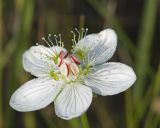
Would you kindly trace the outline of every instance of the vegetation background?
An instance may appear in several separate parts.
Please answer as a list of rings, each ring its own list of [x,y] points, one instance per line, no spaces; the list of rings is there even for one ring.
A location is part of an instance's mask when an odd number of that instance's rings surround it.
[[[113,28],[118,34],[118,48],[114,56],[110,61],[122,62],[132,66],[137,74],[137,81],[132,87],[125,92],[114,96],[109,96],[103,97],[99,96],[94,98],[91,106],[87,112],[88,119],[90,128],[160,128],[160,0],[79,0],[0,0],[0,128],[88,128],[88,126],[83,124],[82,118],[78,118],[68,121],[63,120],[57,117],[54,112],[54,105],[52,104],[46,108],[38,111],[27,113],[22,113],[14,111],[9,105],[9,99],[13,92],[22,84],[33,77],[24,71],[22,65],[22,55],[24,51],[37,42],[43,43],[40,38],[49,34],[61,33],[66,46],[69,50],[71,47],[71,37],[70,30],[84,26],[84,27],[89,29],[89,33],[96,33],[105,28]]]

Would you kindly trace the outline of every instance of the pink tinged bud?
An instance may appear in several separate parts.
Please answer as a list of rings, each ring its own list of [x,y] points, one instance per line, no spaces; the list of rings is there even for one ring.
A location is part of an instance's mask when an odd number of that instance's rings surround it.
[[[76,76],[78,75],[79,71],[79,70],[78,66],[74,63],[70,63],[69,67],[70,65],[70,69],[73,75]]]
[[[80,65],[80,62],[75,56],[71,55],[71,58],[72,62],[73,62],[78,65]]]
[[[64,63],[60,66],[60,70],[61,74],[67,77],[69,74],[69,68],[67,64],[65,63]]]

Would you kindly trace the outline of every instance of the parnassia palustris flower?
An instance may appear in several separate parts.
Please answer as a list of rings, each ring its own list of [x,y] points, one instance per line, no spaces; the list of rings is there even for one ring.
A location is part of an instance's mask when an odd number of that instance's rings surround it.
[[[114,30],[110,29],[106,29],[97,34],[86,35],[88,29],[83,29],[80,31],[76,30],[78,34],[78,40],[76,35],[72,30],[73,36],[73,48],[70,53],[64,48],[64,44],[61,40],[61,35],[55,36],[55,42],[53,43],[51,39],[51,35],[49,33],[48,39],[42,38],[48,45],[50,47],[46,47],[42,45],[33,46],[23,54],[23,66],[26,71],[37,77],[37,78],[31,80],[22,85],[20,88],[15,91],[10,100],[11,107],[18,111],[23,112],[33,111],[44,108],[52,102],[54,102],[55,106],[55,112],[58,117],[65,119],[71,119],[79,116],[86,112],[91,103],[93,97],[92,92],[104,96],[117,94],[124,91],[130,87],[136,81],[136,76],[132,68],[122,63],[110,62],[104,63],[111,58],[114,53],[116,49],[117,43],[117,36]]]

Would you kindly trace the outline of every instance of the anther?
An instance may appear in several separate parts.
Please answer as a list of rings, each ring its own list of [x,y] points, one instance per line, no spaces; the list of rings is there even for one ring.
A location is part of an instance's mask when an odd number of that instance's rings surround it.
[[[37,47],[39,44],[40,43],[36,43]]]
[[[45,40],[45,37],[42,37],[42,40]]]
[[[61,43],[61,34],[59,34],[59,39]]]
[[[79,31],[77,30],[79,29],[75,28],[76,31]]]

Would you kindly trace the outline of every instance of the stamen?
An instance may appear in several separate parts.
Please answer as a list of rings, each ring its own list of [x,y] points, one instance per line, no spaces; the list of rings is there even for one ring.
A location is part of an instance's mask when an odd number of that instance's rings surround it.
[[[46,37],[42,37],[42,40],[46,42],[46,44],[50,47],[53,52],[53,53],[55,53],[51,55],[55,56],[57,55],[53,55],[56,54],[57,54],[57,53],[49,43],[45,38]],[[50,34],[48,37],[49,38]],[[49,40],[49,41],[50,41],[51,40]],[[54,45],[53,44],[53,46],[54,46]]]
[[[84,38],[83,37],[83,33],[85,32],[85,29],[83,27],[81,30],[81,38],[80,39]]]
[[[88,27],[87,29],[86,27],[84,37],[85,37],[88,31]]]
[[[81,35],[77,28],[75,28],[75,29],[78,34],[78,42],[81,38]]]
[[[46,37],[42,37],[42,40],[46,42],[47,45],[51,48],[52,47],[49,43],[45,38]]]
[[[60,47],[62,47],[62,43],[63,44],[61,40],[61,34],[57,35],[59,36],[59,41]]]
[[[48,37],[48,39],[52,45],[53,46],[54,46],[54,45],[50,38],[51,36],[51,34],[49,34]],[[55,54],[58,54],[56,50],[56,48],[55,50],[52,46],[51,50],[52,49]]]
[[[51,34],[49,34],[48,37],[48,39],[52,45],[53,47],[54,45],[50,38],[51,36]]]
[[[71,32],[73,35],[73,40],[72,38],[73,45],[76,45],[77,41],[76,43],[76,35],[72,30]]]
[[[55,40],[58,47],[57,35],[54,35]]]

